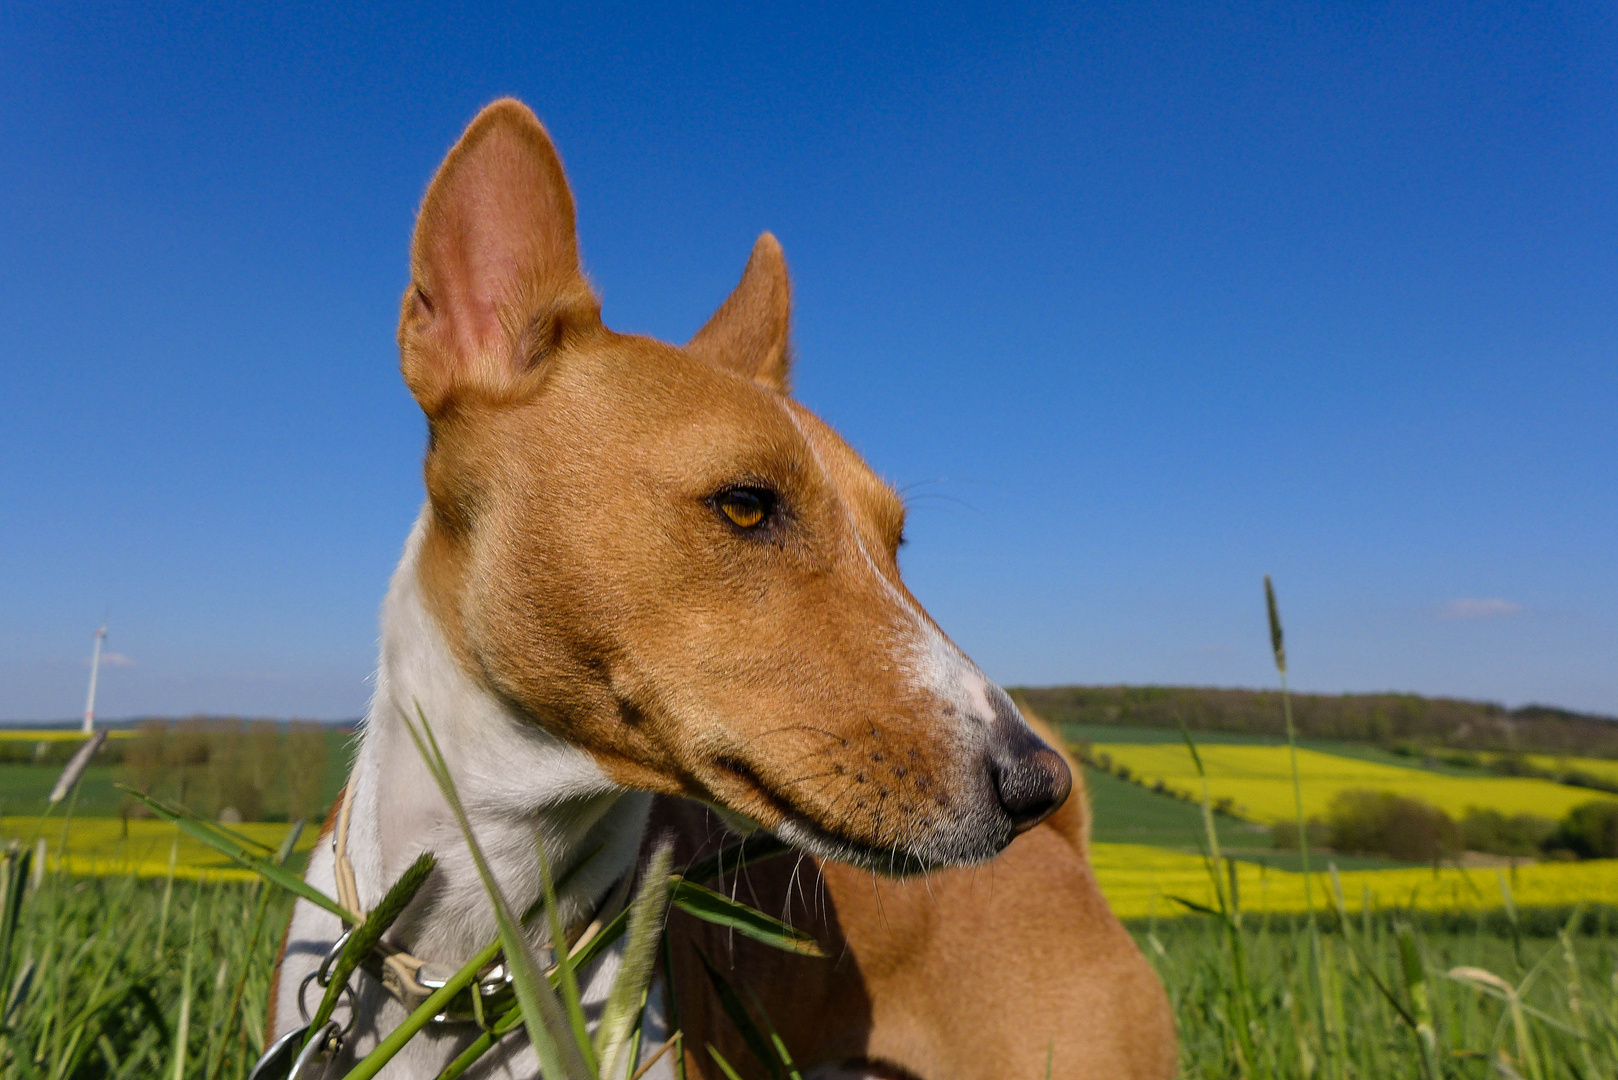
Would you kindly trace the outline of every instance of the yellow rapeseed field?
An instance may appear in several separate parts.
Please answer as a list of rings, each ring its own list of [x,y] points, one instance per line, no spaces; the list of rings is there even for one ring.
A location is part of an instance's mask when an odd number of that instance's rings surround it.
[[[70,873],[162,877],[169,872],[170,851],[176,846],[176,878],[246,882],[256,876],[168,823],[147,818],[124,821],[114,818],[74,818],[68,827],[66,865]],[[1178,916],[1186,910],[1170,898],[1177,896],[1210,906],[1215,902],[1202,858],[1142,844],[1092,844],[1092,862],[1104,894],[1121,918]],[[1413,907],[1424,910],[1490,910],[1504,905],[1499,872],[1487,869],[1470,870],[1415,868],[1344,872],[1340,876],[1349,908]],[[1506,872],[1516,904],[1523,906],[1560,906],[1583,902],[1611,903],[1618,894],[1618,859],[1585,862],[1525,865]],[[1240,862],[1237,873],[1240,903],[1244,911],[1282,913],[1305,910],[1303,875]],[[266,846],[279,846],[288,826],[274,823],[245,823],[230,828]],[[0,817],[0,840],[25,839],[34,834],[36,818]],[[62,867],[62,822],[49,819],[43,832],[51,869]],[[1326,875],[1316,874],[1316,906],[1328,904]],[[308,851],[316,841],[312,827],[300,839],[297,850]]]
[[[1429,911],[1481,911],[1501,908],[1504,903],[1503,878],[1518,906],[1567,906],[1583,902],[1611,904],[1618,895],[1618,859],[1573,863],[1545,863],[1520,866],[1511,870],[1446,868],[1436,872],[1428,868],[1352,871],[1339,874],[1346,906],[1350,909],[1412,908]],[[1141,844],[1094,844],[1091,857],[1102,890],[1119,917],[1176,916],[1187,910],[1170,898],[1176,896],[1211,907],[1216,901],[1203,859]],[[1303,874],[1238,863],[1239,906],[1250,913],[1292,913],[1306,910]],[[1329,878],[1322,872],[1314,877],[1316,909],[1331,905]]]
[[[257,876],[211,848],[185,834],[169,823],[153,819],[131,819],[126,823],[120,818],[73,817],[66,833],[66,869],[75,874],[122,875],[132,873],[144,877],[160,877],[168,874],[171,849],[177,842],[176,877],[191,879],[247,881]],[[288,825],[276,823],[242,823],[227,827],[265,846],[277,847],[285,837]],[[63,833],[61,820],[48,819],[41,834],[46,843],[50,868],[62,867]],[[37,818],[31,817],[0,817],[0,840],[26,840],[34,834]],[[297,850],[308,850],[315,842],[316,828],[308,827],[298,841]]]
[[[1571,808],[1600,794],[1539,779],[1504,777],[1463,778],[1300,749],[1297,755],[1306,815],[1322,814],[1333,797],[1341,790],[1359,788],[1387,791],[1424,800],[1459,818],[1471,807],[1493,808],[1508,813],[1530,813],[1557,820]],[[1208,745],[1197,748],[1207,771],[1211,799],[1230,799],[1237,815],[1267,824],[1294,819],[1293,775],[1286,746]],[[1188,750],[1182,744],[1094,744],[1093,753],[1106,754],[1150,785],[1160,780],[1170,789],[1200,798],[1200,782]]]
[[[49,729],[0,729],[0,741],[42,742],[82,741],[86,738],[78,728],[51,728]],[[137,736],[140,732],[133,729],[108,729],[107,733],[110,739],[123,739]]]

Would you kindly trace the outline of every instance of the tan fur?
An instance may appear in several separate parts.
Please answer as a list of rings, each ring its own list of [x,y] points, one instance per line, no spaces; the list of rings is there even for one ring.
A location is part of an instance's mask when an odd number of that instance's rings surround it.
[[[782,856],[725,881],[740,898],[814,933],[830,955],[827,961],[791,956],[677,913],[669,920],[678,1021],[687,1034],[687,1070],[692,1076],[719,1076],[703,1048],[710,1041],[732,1062],[758,1066],[714,997],[697,953],[699,949],[734,982],[753,990],[798,1062],[840,1061],[876,1064],[882,1076],[953,1080],[1044,1077],[1047,1052],[1056,1078],[1171,1078],[1178,1066],[1175,1035],[1162,985],[1103,899],[1074,835],[1083,833],[1082,799],[1071,799],[1054,817],[1020,838],[990,864],[895,881],[839,864]],[[659,800],[651,835],[679,835],[681,855],[709,854],[727,837],[714,815],[690,803]]]
[[[831,429],[788,397],[790,284],[778,243],[761,236],[736,291],[685,348],[607,330],[578,258],[572,199],[550,138],[525,106],[502,100],[481,113],[446,159],[422,203],[399,331],[403,375],[430,421],[425,475],[430,509],[418,572],[428,607],[467,674],[539,725],[587,751],[609,776],[631,787],[718,804],[773,828],[798,821],[873,865],[888,851],[921,851],[907,868],[933,867],[926,877],[894,882],[842,865],[805,863],[789,906],[792,859],[749,875],[758,900],[816,928],[834,948],[834,962],[796,961],[684,922],[673,973],[695,1076],[712,1073],[701,1039],[733,1047],[687,946],[698,940],[763,996],[801,1063],[857,1057],[927,1078],[1040,1075],[1053,1039],[1059,1076],[1164,1077],[1173,1073],[1174,1041],[1161,988],[1099,894],[1087,863],[1083,799],[1074,799],[991,863],[973,870],[936,867],[985,857],[1006,842],[961,832],[984,785],[982,766],[960,749],[971,726],[935,668],[957,653],[902,584],[896,555],[905,516],[900,500]],[[738,484],[780,492],[779,528],[746,536],[727,526],[713,500]],[[711,828],[691,803],[666,800],[662,816],[693,850]],[[1061,763],[1041,747],[1058,802],[1068,790]]]

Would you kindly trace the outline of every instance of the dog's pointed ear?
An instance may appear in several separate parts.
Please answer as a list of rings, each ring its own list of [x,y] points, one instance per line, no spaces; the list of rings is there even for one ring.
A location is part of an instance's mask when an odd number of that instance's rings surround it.
[[[404,380],[430,418],[468,393],[498,399],[518,396],[533,381],[527,376],[569,335],[599,327],[599,304],[580,268],[573,202],[559,157],[542,125],[528,107],[508,98],[489,105],[478,114],[442,163],[423,200],[411,248],[411,283],[403,301],[399,333]]]
[[[757,239],[740,281],[732,293],[685,347],[691,354],[731,369],[782,393],[788,393],[791,357],[790,336],[790,281],[780,243],[767,231]]]

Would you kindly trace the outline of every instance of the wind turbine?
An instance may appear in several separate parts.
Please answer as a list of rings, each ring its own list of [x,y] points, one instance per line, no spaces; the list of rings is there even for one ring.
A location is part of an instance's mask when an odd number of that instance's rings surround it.
[[[82,730],[85,735],[91,734],[93,730],[94,714],[100,653],[106,634],[106,627],[104,623],[95,633],[93,654],[87,701]]]

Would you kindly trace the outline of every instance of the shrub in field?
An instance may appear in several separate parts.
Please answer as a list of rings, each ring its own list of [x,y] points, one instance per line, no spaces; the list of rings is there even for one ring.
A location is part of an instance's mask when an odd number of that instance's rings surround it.
[[[1288,851],[1297,851],[1300,846],[1296,821],[1282,821],[1274,824],[1271,828],[1272,843],[1275,848]],[[1327,847],[1329,839],[1329,830],[1325,822],[1317,817],[1308,820],[1305,827],[1308,845],[1311,849]]]
[[[1329,805],[1326,817],[1329,844],[1334,850],[1355,854],[1380,855],[1411,862],[1434,863],[1459,852],[1460,834],[1454,821],[1443,811],[1419,800],[1383,791],[1350,789],[1338,793]]]
[[[1462,845],[1467,850],[1507,856],[1531,856],[1537,854],[1547,840],[1556,830],[1556,823],[1550,819],[1530,814],[1508,815],[1498,810],[1473,807],[1468,811],[1459,824]]]
[[[1598,775],[1578,769],[1571,769],[1559,775],[1558,780],[1565,785],[1618,794],[1618,782],[1607,776]]]
[[[1544,771],[1534,767],[1522,753],[1506,753],[1496,757],[1488,763],[1489,770],[1498,776],[1542,776]]]
[[[1569,851],[1579,858],[1618,858],[1618,803],[1604,798],[1577,805],[1564,817],[1546,843],[1548,849]]]

